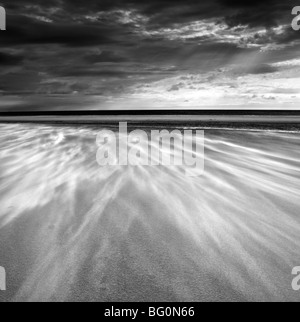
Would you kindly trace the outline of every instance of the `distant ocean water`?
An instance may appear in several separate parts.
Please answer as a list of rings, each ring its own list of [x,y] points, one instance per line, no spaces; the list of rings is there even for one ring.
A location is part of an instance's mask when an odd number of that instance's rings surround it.
[[[0,292],[0,301],[215,301],[281,301],[286,300],[299,301],[299,293],[292,290],[292,268],[300,265],[300,137],[299,133],[266,131],[255,132],[208,129],[205,133],[205,174],[199,177],[186,177],[184,166],[172,167],[127,166],[101,167],[96,163],[96,135],[101,128],[23,124],[0,124],[0,265],[7,270],[7,292]]]

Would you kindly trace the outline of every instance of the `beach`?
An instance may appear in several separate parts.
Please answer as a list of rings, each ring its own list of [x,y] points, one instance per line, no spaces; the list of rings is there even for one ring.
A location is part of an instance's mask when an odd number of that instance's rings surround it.
[[[264,131],[205,129],[205,172],[199,176],[187,176],[185,166],[120,166],[100,167],[96,159],[97,150],[96,135],[103,127],[74,125],[28,124],[0,124],[0,265],[7,271],[7,292],[0,292],[0,301],[163,301],[299,301],[300,295],[292,289],[292,268],[300,265],[300,149],[300,133],[296,131]]]

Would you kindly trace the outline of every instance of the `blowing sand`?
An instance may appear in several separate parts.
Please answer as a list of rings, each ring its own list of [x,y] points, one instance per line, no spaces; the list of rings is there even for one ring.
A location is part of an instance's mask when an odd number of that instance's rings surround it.
[[[300,301],[300,293],[292,290],[292,268],[300,265],[300,148],[300,134],[294,133],[226,131],[209,130],[205,134],[205,174],[200,177],[186,177],[183,167],[120,167],[100,167],[96,161],[96,130],[86,128],[17,124],[0,125],[0,263],[7,271],[7,292],[0,292],[0,301],[288,301]]]

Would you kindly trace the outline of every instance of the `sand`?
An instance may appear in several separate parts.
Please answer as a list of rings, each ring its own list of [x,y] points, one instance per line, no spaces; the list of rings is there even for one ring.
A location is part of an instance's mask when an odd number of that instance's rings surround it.
[[[186,177],[184,166],[172,167],[127,166],[101,167],[96,163],[96,129],[73,127],[56,127],[48,125],[2,124],[0,128],[0,265],[7,270],[7,292],[0,292],[0,301],[300,301],[300,293],[293,291],[291,285],[293,277],[291,273],[294,266],[300,266],[300,180],[300,133],[230,131],[206,130],[205,135],[205,174],[198,177]]]

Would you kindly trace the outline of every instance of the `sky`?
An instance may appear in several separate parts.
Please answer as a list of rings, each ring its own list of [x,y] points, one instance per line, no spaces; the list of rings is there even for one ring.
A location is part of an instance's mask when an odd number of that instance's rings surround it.
[[[145,109],[298,109],[300,105],[300,31],[292,30],[292,9],[300,3],[293,0],[151,0],[10,0],[0,1],[0,5],[6,8],[7,16],[7,31],[0,31],[0,111],[59,110],[93,109],[98,110]]]

